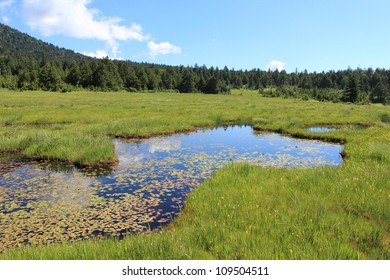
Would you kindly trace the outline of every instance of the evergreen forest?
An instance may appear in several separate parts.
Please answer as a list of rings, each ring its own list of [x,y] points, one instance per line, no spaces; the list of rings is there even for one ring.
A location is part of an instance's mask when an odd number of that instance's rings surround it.
[[[188,93],[229,94],[232,89],[247,89],[256,90],[264,96],[273,97],[312,99],[321,101],[363,103],[377,103],[390,104],[390,70],[382,69],[352,69],[315,73],[309,73],[308,71],[288,73],[284,71],[265,71],[260,69],[244,70],[229,69],[226,65],[222,70],[217,67],[197,66],[172,66],[117,60],[112,60],[107,57],[102,59],[91,58],[78,53],[43,42],[0,23],[0,88],[12,90],[38,90],[64,92],[79,90],[102,91],[158,91]]]

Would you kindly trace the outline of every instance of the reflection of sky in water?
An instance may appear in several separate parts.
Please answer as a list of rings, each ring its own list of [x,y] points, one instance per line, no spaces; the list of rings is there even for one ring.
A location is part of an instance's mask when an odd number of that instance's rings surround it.
[[[337,128],[327,127],[311,127],[306,129],[309,132],[320,133],[324,133],[338,130]]]
[[[144,142],[149,145],[149,151],[150,153],[161,152],[168,152],[173,150],[177,150],[179,149],[181,145],[181,141],[178,139],[173,139],[156,138],[148,140]]]
[[[85,176],[76,170],[70,173],[51,171],[48,169],[43,169],[38,166],[23,165],[8,173],[0,175],[0,184],[5,190],[3,197],[4,201],[9,200],[13,202],[14,207],[7,207],[4,203],[2,209],[5,213],[23,209],[26,210],[31,210],[31,202],[38,202],[45,205],[45,209],[49,209],[55,206],[61,205],[65,209],[72,210],[76,204],[78,209],[88,206],[91,194],[93,193],[92,185],[95,180],[94,178]],[[8,199],[4,199],[6,194]],[[20,207],[15,207],[17,205]]]
[[[229,127],[195,132],[190,134],[176,135],[165,138],[158,138],[135,144],[130,143],[115,142],[118,153],[120,169],[127,167],[128,169],[141,167],[139,163],[142,163],[144,168],[149,163],[157,161],[163,161],[164,165],[170,162],[182,163],[219,160],[218,166],[226,164],[226,160],[239,161],[247,160],[262,165],[267,165],[267,161],[260,160],[263,158],[269,159],[273,158],[276,160],[283,155],[287,155],[291,156],[291,162],[286,164],[285,161],[275,162],[277,161],[268,162],[272,165],[287,166],[297,165],[304,167],[312,167],[328,165],[336,165],[340,164],[342,160],[340,154],[342,147],[338,145],[305,140],[296,139],[271,133],[255,135],[250,127]]]
[[[64,223],[65,235],[71,227],[78,233],[78,228],[89,228],[89,234],[111,234],[142,230],[149,225],[153,228],[165,223],[178,214],[189,191],[211,176],[214,171],[230,163],[247,162],[263,166],[307,167],[339,165],[342,161],[340,154],[342,147],[338,145],[306,140],[300,140],[271,133],[254,135],[251,127],[247,126],[241,127],[236,126],[199,131],[194,133],[154,138],[138,143],[126,143],[114,141],[119,163],[115,170],[104,176],[94,177],[85,175],[74,168],[66,172],[52,171],[37,165],[19,165],[0,173],[0,203],[0,216],[7,217],[9,222],[0,220],[0,241],[4,238],[12,239],[11,224],[17,222],[23,227],[23,221],[19,218],[27,213],[37,218],[36,225],[49,214],[53,214]],[[88,234],[76,233],[85,238]],[[80,213],[81,217],[74,217],[75,213]],[[50,226],[46,231],[50,234]],[[3,229],[7,234],[1,234]]]

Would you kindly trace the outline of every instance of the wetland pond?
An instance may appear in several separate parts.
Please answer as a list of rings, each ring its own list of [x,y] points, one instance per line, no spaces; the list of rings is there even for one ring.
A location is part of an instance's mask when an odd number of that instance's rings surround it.
[[[273,133],[255,133],[250,126],[229,126],[197,131],[192,133],[153,138],[137,143],[130,143],[114,140],[115,148],[119,162],[115,169],[106,173],[102,172],[87,173],[74,167],[61,169],[50,164],[17,161],[0,163],[0,251],[18,247],[22,244],[47,244],[61,241],[82,239],[94,236],[115,236],[120,238],[131,232],[141,232],[161,227],[178,215],[190,191],[205,180],[211,177],[215,171],[229,164],[244,162],[260,166],[291,167],[302,167],[337,166],[342,163],[341,152],[343,147],[339,145],[309,140],[301,140]]]
[[[325,133],[335,131],[339,129],[332,127],[309,127],[311,128],[307,128],[306,131],[308,132],[321,133]]]

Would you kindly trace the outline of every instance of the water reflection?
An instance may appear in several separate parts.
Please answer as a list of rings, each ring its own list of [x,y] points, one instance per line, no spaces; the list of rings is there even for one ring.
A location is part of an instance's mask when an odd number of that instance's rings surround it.
[[[337,128],[331,127],[311,127],[306,129],[308,132],[319,133],[324,133],[338,130]]]
[[[167,152],[180,149],[181,145],[181,141],[178,139],[170,139],[158,138],[154,138],[156,139],[151,139],[144,142],[149,145],[149,151],[150,153],[161,152]]]
[[[121,236],[128,232],[135,232],[156,228],[167,223],[180,212],[186,197],[192,189],[211,176],[213,172],[228,164],[242,162],[249,162],[257,165],[268,166],[302,167],[337,166],[342,162],[340,145],[330,144],[315,141],[299,140],[271,133],[255,135],[251,127],[234,126],[200,131],[192,133],[155,138],[138,143],[126,143],[119,141],[114,141],[119,163],[115,170],[108,174],[94,177],[85,175],[73,167],[63,171],[38,164],[12,163],[2,164],[0,175],[0,250],[16,247],[22,243],[47,243],[84,238],[94,235],[106,235]]]

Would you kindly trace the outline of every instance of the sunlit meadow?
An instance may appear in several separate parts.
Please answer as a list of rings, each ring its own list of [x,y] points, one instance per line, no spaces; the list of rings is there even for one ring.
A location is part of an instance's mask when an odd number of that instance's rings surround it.
[[[0,255],[4,259],[389,259],[390,248],[390,124],[390,108],[380,105],[337,104],[262,97],[256,93],[244,91],[226,95],[179,94],[169,93],[98,93],[82,92],[65,94],[37,92],[2,92],[0,100],[0,149],[3,162],[15,157],[64,163],[86,169],[111,168],[118,163],[112,139],[116,137],[139,140],[153,136],[184,132],[227,124],[251,124],[255,130],[285,133],[300,138],[317,139],[344,144],[344,163],[339,167],[295,168],[261,167],[243,163],[228,165],[193,190],[179,216],[162,230],[126,236],[122,241],[112,237],[70,242],[55,242],[46,246],[21,245],[19,249],[4,250]],[[338,129],[324,132],[308,132],[308,127],[330,127]],[[5,188],[0,186],[0,202]],[[0,218],[4,219],[6,215],[0,211]]]

